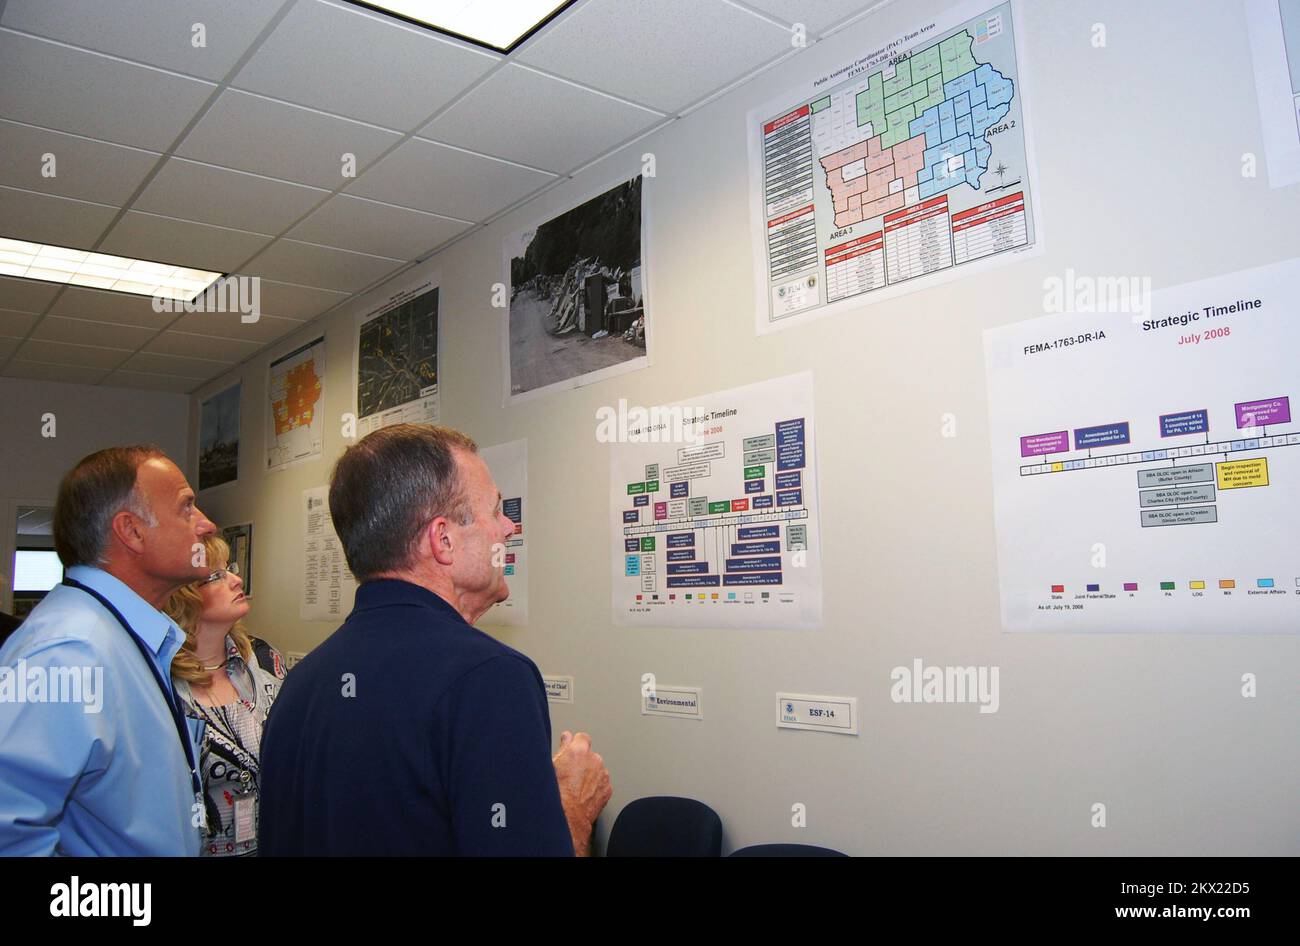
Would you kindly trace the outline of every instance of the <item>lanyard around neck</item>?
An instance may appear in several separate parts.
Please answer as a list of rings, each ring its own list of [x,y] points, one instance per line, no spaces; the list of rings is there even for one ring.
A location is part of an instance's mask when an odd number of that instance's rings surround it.
[[[147,646],[137,634],[123,615],[104,595],[80,582],[70,578],[65,578],[62,584],[82,591],[92,596],[121,624],[140,652],[151,672],[171,713],[190,771],[192,786],[196,795],[201,795],[202,791],[192,747],[184,717],[157,667],[152,655]]]

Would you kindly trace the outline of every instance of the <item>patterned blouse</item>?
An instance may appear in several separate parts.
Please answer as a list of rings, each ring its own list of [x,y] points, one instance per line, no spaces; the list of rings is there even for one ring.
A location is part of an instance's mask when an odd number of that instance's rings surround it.
[[[176,679],[173,683],[185,714],[206,723],[199,752],[199,766],[205,790],[207,826],[202,838],[201,855],[210,856],[256,854],[258,779],[261,730],[286,673],[281,655],[266,642],[253,637],[254,662],[246,663],[228,635],[225,669],[240,699],[222,706],[205,706],[195,698],[187,681]]]

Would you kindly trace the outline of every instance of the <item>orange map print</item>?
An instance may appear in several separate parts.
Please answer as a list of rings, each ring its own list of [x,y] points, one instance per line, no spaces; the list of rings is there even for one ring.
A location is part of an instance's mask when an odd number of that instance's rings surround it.
[[[314,413],[314,407],[321,395],[321,383],[315,368],[314,360],[308,360],[289,369],[285,377],[285,396],[283,400],[273,401],[272,405],[277,437],[299,426],[310,426]]]

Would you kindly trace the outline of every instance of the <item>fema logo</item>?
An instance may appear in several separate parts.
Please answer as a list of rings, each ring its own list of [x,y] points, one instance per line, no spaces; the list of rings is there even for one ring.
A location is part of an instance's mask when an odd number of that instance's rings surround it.
[[[785,708],[786,714],[793,714],[793,707],[792,703],[787,702]]]

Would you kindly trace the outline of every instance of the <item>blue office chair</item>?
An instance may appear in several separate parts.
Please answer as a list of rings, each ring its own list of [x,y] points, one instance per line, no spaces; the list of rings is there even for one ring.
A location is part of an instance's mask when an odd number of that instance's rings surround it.
[[[720,857],[722,829],[720,818],[708,805],[693,799],[668,796],[655,796],[634,800],[622,809],[611,830],[606,848],[606,857]]]
[[[831,849],[812,845],[776,843],[749,846],[735,850],[729,857],[849,857],[844,853]]]

